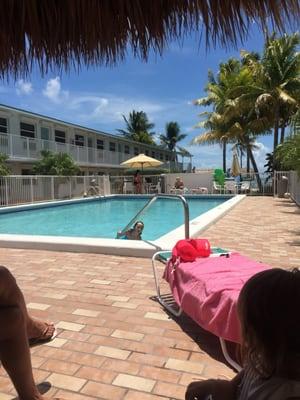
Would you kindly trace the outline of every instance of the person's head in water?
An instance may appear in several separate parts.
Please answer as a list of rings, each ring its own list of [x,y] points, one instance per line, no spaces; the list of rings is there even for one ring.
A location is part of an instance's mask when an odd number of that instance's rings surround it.
[[[133,229],[133,230],[137,232],[137,233],[141,235],[143,231],[144,227],[144,223],[142,221],[138,221],[134,224]]]

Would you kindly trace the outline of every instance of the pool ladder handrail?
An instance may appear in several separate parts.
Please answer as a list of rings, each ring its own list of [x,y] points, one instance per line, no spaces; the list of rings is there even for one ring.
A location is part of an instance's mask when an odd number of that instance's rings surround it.
[[[189,237],[189,208],[188,204],[186,200],[183,196],[174,194],[164,194],[158,193],[160,194],[155,194],[144,206],[130,221],[122,230],[118,233],[116,238],[118,238],[124,235],[124,234],[132,225],[143,212],[148,208],[159,198],[179,199],[182,203],[184,208],[185,232],[185,238],[188,239]]]

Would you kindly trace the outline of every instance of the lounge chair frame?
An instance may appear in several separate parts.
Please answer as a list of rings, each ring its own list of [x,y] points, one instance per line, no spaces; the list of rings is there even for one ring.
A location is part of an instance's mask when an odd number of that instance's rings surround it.
[[[157,297],[158,302],[169,312],[176,317],[178,317],[182,314],[183,310],[176,303],[172,295],[167,297],[161,294],[160,287],[160,282],[156,262],[160,260],[161,262],[161,255],[167,252],[165,251],[158,251],[153,255],[152,260],[152,265],[154,278]],[[228,352],[226,342],[223,338],[219,337],[221,348],[224,356],[226,360],[233,368],[239,372],[243,369],[237,362],[232,359]],[[171,298],[172,303],[169,302]],[[173,305],[176,304],[176,306]]]

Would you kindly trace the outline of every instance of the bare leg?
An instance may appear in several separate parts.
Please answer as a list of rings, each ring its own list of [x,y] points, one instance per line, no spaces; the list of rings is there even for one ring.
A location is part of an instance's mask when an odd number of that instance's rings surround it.
[[[30,317],[27,311],[24,298],[22,293],[18,287],[14,278],[8,271],[5,267],[0,267],[0,306],[18,306],[23,313],[25,320],[28,337],[29,339],[33,339],[42,337],[46,340],[51,338],[54,333],[55,329],[54,325]]]
[[[0,359],[4,367],[11,379],[16,389],[21,400],[39,400],[44,399],[38,391],[34,382],[29,348],[27,331],[29,320],[23,295],[18,287],[14,278],[8,270],[4,267],[0,266]]]

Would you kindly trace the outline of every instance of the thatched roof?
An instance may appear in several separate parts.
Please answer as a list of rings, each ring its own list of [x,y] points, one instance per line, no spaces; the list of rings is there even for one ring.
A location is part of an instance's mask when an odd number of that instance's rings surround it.
[[[41,72],[46,72],[49,67],[67,69],[73,66],[104,64],[114,64],[123,59],[130,47],[134,55],[146,61],[150,50],[161,53],[170,40],[181,38],[191,30],[203,31],[208,44],[235,42],[240,37],[244,38],[253,19],[264,25],[268,16],[277,28],[282,29],[286,22],[299,21],[300,13],[300,0],[1,0],[0,25],[0,76],[4,77],[10,74],[17,76],[28,73],[31,69],[33,63],[37,63]]]

